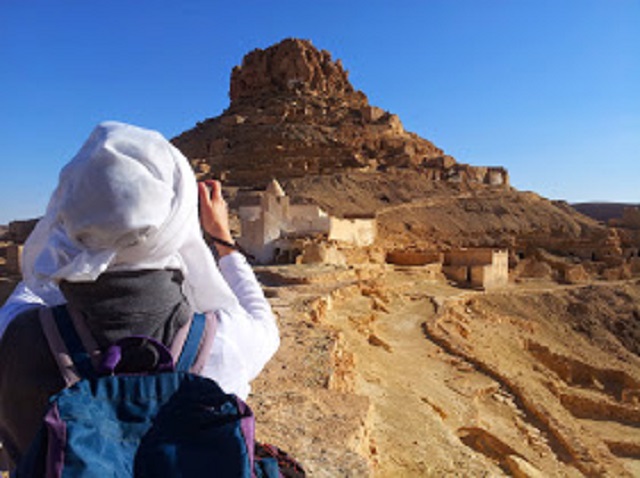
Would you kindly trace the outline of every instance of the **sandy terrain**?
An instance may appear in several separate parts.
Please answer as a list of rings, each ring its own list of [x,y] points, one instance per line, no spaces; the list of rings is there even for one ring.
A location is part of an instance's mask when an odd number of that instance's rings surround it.
[[[640,287],[638,281],[596,284],[577,287],[538,282],[516,285],[492,294],[454,288],[446,284],[426,281],[420,268],[367,267],[359,270],[324,267],[264,269],[260,272],[282,325],[283,346],[257,382],[251,402],[257,413],[261,438],[281,445],[303,461],[313,476],[637,476],[640,471],[640,360],[637,354]]]

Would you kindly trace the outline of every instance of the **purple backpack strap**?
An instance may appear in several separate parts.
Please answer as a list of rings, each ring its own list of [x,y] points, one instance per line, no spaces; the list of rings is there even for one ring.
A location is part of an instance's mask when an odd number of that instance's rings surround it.
[[[90,356],[95,369],[102,361],[102,353],[99,347],[80,312],[72,307],[67,306],[67,309],[71,318],[75,329],[80,338],[85,349]]]
[[[42,308],[39,312],[39,316],[42,329],[49,345],[50,349],[58,367],[66,387],[68,387],[79,381],[81,377],[74,364],[67,348],[54,320],[51,309],[47,308]]]
[[[212,350],[216,332],[217,331],[218,317],[216,312],[207,312],[205,315],[205,328],[201,340],[197,355],[192,367],[189,371],[196,374],[200,374],[206,363],[206,361],[210,355]]]
[[[48,308],[41,308],[39,312],[39,317],[42,329],[52,353],[67,388],[80,380],[81,376],[73,362],[70,354],[54,319],[52,309]],[[82,317],[76,310],[68,307],[67,310],[77,333],[85,349],[90,356],[93,365],[96,366],[101,362],[101,352],[95,340],[91,334]]]
[[[200,374],[206,363],[207,359],[211,353],[217,327],[218,317],[216,312],[208,312],[204,314],[205,318],[205,324],[203,334],[202,334],[195,360],[189,370],[191,373]],[[180,329],[179,329],[170,348],[171,353],[176,362],[180,356],[188,335],[193,319],[192,319]]]
[[[178,330],[170,347],[170,351],[172,356],[174,357],[174,361],[176,361],[180,355],[187,338],[190,329],[191,323],[191,319],[187,323]]]
[[[41,308],[39,314],[41,326],[66,387],[70,386],[80,380],[81,376],[74,364],[66,345],[59,331],[50,308]],[[192,366],[189,372],[198,374],[202,371],[211,352],[217,327],[218,318],[216,312],[209,312],[205,314],[205,325],[196,356]],[[103,366],[103,355],[80,314],[72,308],[67,308],[76,331],[95,368],[102,370]],[[177,360],[185,343],[192,321],[190,320],[186,325],[179,329],[170,348],[171,355]]]

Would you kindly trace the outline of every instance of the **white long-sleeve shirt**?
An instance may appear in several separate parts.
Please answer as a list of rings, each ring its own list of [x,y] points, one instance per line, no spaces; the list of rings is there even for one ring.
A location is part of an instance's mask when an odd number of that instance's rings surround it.
[[[225,392],[235,394],[246,400],[250,392],[250,381],[254,379],[277,350],[280,342],[277,324],[271,309],[253,272],[243,255],[236,251],[221,258],[218,265],[223,276],[238,300],[237,303],[225,309],[215,311],[218,320],[216,332],[211,353],[206,362],[201,374],[216,381]],[[0,309],[0,339],[10,321],[28,309],[41,306],[52,307],[60,303],[48,303],[42,298],[33,293],[22,281]]]

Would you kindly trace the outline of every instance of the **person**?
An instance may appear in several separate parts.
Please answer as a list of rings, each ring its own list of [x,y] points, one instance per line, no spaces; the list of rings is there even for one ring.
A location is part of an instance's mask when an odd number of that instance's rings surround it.
[[[180,329],[187,327],[194,312],[215,312],[216,328],[212,350],[200,373],[216,381],[224,391],[247,399],[252,381],[279,347],[279,333],[274,315],[247,260],[233,248],[227,209],[218,181],[197,182],[186,158],[157,132],[117,122],[106,122],[98,125],[77,154],[63,169],[46,211],[25,244],[23,255],[23,279],[0,310],[0,440],[15,463],[24,453],[36,433],[50,397],[65,386],[42,329],[38,309],[66,303],[69,310],[79,314],[99,347],[103,348],[125,336],[145,334],[169,346]],[[203,237],[201,227],[216,239],[217,264]]]

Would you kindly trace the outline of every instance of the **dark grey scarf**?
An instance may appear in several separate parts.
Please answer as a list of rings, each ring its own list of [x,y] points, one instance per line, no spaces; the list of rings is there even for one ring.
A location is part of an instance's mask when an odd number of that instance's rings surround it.
[[[70,305],[82,313],[89,329],[100,347],[104,347],[123,337],[134,335],[146,335],[167,344],[171,343],[178,329],[187,323],[192,313],[189,305],[182,291],[183,276],[179,270],[146,270],[144,271],[124,271],[103,273],[95,282],[61,282],[60,289]]]

